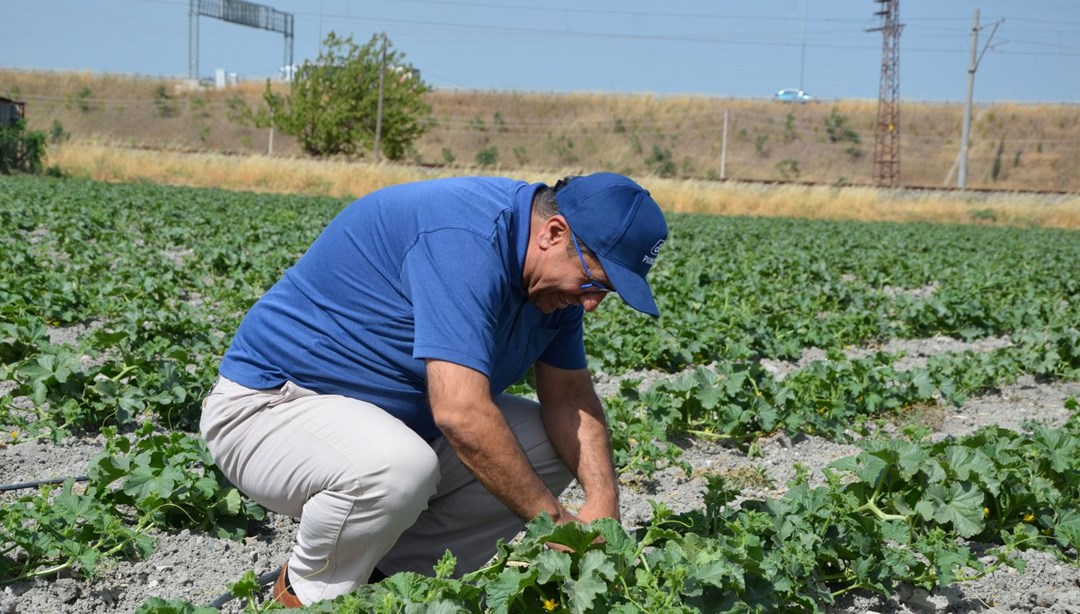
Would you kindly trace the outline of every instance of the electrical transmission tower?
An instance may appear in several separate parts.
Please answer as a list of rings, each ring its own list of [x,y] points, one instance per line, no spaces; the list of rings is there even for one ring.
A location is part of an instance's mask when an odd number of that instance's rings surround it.
[[[874,14],[882,17],[882,27],[867,30],[871,32],[881,31],[883,35],[883,48],[874,157],[874,183],[880,186],[896,187],[899,183],[899,39],[903,25],[899,23],[899,0],[875,0],[882,8]]]

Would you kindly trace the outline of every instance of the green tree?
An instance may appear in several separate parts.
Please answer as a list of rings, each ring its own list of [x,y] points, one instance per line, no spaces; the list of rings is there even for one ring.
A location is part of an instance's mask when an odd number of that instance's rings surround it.
[[[261,117],[258,123],[266,125],[272,118],[275,127],[296,136],[303,150],[314,156],[340,155],[355,156],[374,149],[377,121],[380,72],[382,65],[382,35],[374,35],[365,45],[356,45],[351,37],[341,38],[331,31],[324,42],[322,51],[315,62],[305,62],[297,71],[287,97],[272,93],[268,83],[264,99],[269,107],[270,117]],[[427,130],[430,107],[424,100],[424,94],[431,89],[417,75],[412,66],[403,62],[404,54],[393,49],[387,41],[381,129],[381,153],[393,161],[404,157],[410,144]]]
[[[30,131],[26,129],[25,121],[20,119],[12,125],[0,125],[0,175],[6,175],[18,172],[35,174],[43,171],[42,164],[45,156],[46,134],[41,131]]]

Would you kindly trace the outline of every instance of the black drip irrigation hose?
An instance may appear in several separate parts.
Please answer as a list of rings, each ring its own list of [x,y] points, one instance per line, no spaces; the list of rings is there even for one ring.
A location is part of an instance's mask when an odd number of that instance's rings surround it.
[[[7,485],[0,485],[0,492],[4,492],[34,488],[46,485],[57,485],[62,484],[68,480],[72,480],[76,482],[84,482],[89,480],[88,476],[83,475],[66,478],[58,478],[25,482]]]
[[[57,478],[25,482],[7,485],[0,485],[0,492],[4,492],[34,488],[45,485],[60,485],[70,479],[76,482],[84,482],[89,481],[89,477],[84,475],[65,478]],[[196,461],[190,466],[193,468],[201,468],[205,465],[200,461]]]
[[[264,588],[276,581],[277,576],[280,574],[280,567],[276,570],[264,573],[258,577],[259,586]],[[212,608],[220,608],[236,597],[230,593],[224,593],[212,601],[208,606]]]

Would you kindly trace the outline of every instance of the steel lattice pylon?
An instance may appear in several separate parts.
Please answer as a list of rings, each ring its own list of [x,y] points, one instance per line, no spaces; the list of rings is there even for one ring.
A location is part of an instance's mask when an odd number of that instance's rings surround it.
[[[882,26],[868,31],[881,31],[883,35],[883,48],[874,158],[874,180],[877,185],[895,187],[899,185],[900,162],[899,157],[900,142],[899,133],[899,39],[903,25],[899,23],[899,0],[875,0],[882,8],[874,14],[882,16]]]

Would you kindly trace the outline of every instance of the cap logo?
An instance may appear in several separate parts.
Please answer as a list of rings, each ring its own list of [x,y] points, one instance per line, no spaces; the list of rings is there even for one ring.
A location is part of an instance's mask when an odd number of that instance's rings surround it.
[[[648,254],[644,256],[642,262],[651,265],[655,262],[655,260],[658,255],[661,248],[665,244],[665,239],[660,239],[652,248]]]

